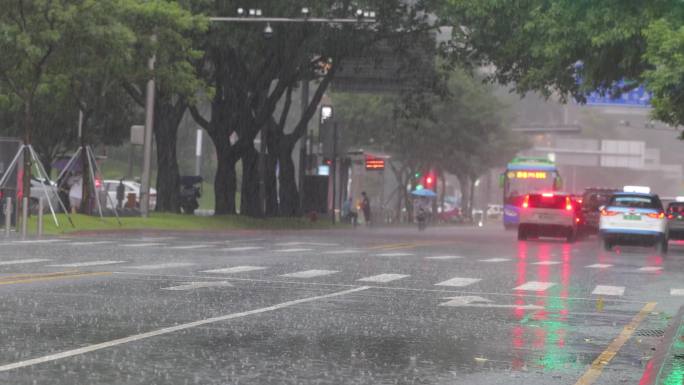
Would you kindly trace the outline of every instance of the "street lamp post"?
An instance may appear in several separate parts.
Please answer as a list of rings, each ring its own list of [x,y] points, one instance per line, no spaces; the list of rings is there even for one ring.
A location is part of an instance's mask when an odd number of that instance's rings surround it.
[[[374,11],[358,9],[356,13],[357,18],[310,18],[310,9],[304,6],[301,10],[302,17],[296,18],[274,17],[264,17],[261,9],[246,9],[241,7],[237,9],[238,17],[208,17],[209,21],[214,22],[251,23],[257,22],[267,23],[263,33],[267,39],[274,33],[270,23],[308,23],[341,24],[361,23],[374,24],[376,16]],[[155,78],[151,76],[147,84],[145,110],[146,118],[145,123],[143,164],[140,197],[141,215],[146,218],[149,214],[149,198],[151,169],[152,136],[153,128],[155,96]],[[148,61],[148,69],[153,74],[156,59],[156,55],[152,55]],[[152,40],[156,43],[156,36],[152,35]],[[262,158],[264,153],[265,146],[262,146]]]

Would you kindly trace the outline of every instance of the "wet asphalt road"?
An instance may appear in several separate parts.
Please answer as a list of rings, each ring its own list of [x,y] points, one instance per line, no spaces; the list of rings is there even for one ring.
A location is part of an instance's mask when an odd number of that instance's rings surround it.
[[[421,234],[414,228],[292,232],[242,232],[208,235],[182,233],[83,236],[24,242],[12,240],[0,244],[0,384],[564,384],[636,384],[668,320],[684,302],[684,296],[672,295],[671,289],[684,289],[684,244],[672,244],[670,256],[662,258],[649,249],[632,248],[609,253],[601,251],[594,237],[571,245],[553,240],[518,242],[514,234],[494,226],[483,228],[431,228]]]

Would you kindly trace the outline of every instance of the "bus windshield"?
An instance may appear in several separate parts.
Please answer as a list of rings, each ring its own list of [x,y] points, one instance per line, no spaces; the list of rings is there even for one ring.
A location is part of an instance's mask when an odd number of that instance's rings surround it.
[[[507,174],[505,190],[505,197],[506,203],[515,204],[517,199],[530,192],[537,191],[554,191],[555,172],[539,171],[509,171]]]

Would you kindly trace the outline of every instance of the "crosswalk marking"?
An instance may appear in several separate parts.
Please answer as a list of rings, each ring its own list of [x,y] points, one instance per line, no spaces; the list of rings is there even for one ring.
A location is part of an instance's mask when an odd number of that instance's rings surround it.
[[[211,281],[209,282],[187,282],[180,285],[162,288],[162,290],[177,291],[181,291],[197,289],[201,288],[222,287],[232,287],[233,285],[226,281]]]
[[[83,242],[70,242],[69,245],[74,246],[82,246],[99,245],[110,244],[113,242],[109,241],[85,241]]]
[[[670,291],[670,295],[673,296],[684,296],[684,289],[682,288],[671,288]]]
[[[288,248],[290,249],[286,249],[274,250],[277,252],[287,253],[296,252],[303,252],[312,251],[312,249],[304,248]]]
[[[101,260],[99,261],[94,261],[75,263],[65,264],[61,264],[47,265],[50,267],[85,267],[94,266],[107,265],[124,263],[127,261]]]
[[[464,287],[478,282],[482,279],[476,278],[455,277],[448,280],[434,284],[437,286]]]
[[[487,259],[483,259],[479,260],[480,262],[491,263],[495,263],[500,262],[509,261],[512,259],[504,258],[491,258]]]
[[[147,265],[129,266],[125,267],[131,269],[146,270],[152,270],[159,269],[174,268],[185,267],[195,265],[194,263],[184,262],[168,262],[170,263],[153,264]]]
[[[232,247],[220,249],[223,251],[227,251],[231,252],[238,251],[247,251],[258,250],[263,249],[263,247],[255,246],[245,246],[241,247]]]
[[[611,264],[606,264],[596,263],[598,264],[594,264],[585,266],[587,268],[608,268],[614,266]]]
[[[279,243],[275,244],[277,246],[338,246],[338,244],[334,243],[309,242],[287,242],[283,243]]]
[[[0,266],[10,265],[23,264],[35,263],[42,262],[50,261],[50,259],[35,258],[32,258],[28,259],[8,260],[0,261]]]
[[[620,296],[624,295],[625,287],[619,286],[599,285],[598,284],[592,292],[593,295],[603,295],[616,296]]]
[[[409,275],[399,274],[378,274],[380,275],[371,276],[358,279],[358,281],[363,282],[372,282],[385,283],[409,277]]]
[[[360,253],[360,251],[355,249],[343,249],[339,250],[333,250],[322,253],[327,255],[331,254],[351,254]]]
[[[425,257],[425,259],[436,260],[446,260],[457,259],[461,259],[464,257],[460,256],[448,255],[443,255],[441,256],[435,256]]]
[[[210,246],[208,245],[184,245],[182,246],[175,246],[169,247],[170,249],[189,250],[193,249],[206,248]]]
[[[257,266],[235,266],[233,267],[217,269],[207,270],[201,271],[204,273],[210,273],[227,274],[247,272],[262,270],[267,269],[267,267]]]
[[[281,275],[281,277],[294,278],[310,278],[338,273],[338,271],[332,270],[317,270],[308,270],[291,273]]]
[[[22,240],[14,241],[11,243],[20,244],[44,244],[62,242],[66,240],[58,239],[41,239],[43,240],[38,239],[34,239],[32,240]]]
[[[119,246],[126,247],[149,247],[160,246],[165,245],[162,243],[134,243],[130,244],[123,244]]]
[[[547,282],[531,281],[529,281],[519,286],[514,288],[514,290],[531,291],[544,291],[555,285],[555,283]]]
[[[532,263],[532,265],[553,265],[560,264],[560,262],[556,261],[542,261],[538,262]]]
[[[376,254],[376,256],[383,257],[395,257],[408,256],[412,256],[415,254],[409,253],[396,252],[394,253],[386,253]]]
[[[662,267],[652,266],[648,266],[640,268],[639,267],[638,271],[649,272],[653,272],[662,270]]]

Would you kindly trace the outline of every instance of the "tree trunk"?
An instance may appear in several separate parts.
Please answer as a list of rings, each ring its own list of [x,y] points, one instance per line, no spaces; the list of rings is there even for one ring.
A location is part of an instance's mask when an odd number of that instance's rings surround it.
[[[471,219],[471,213],[469,203],[470,205],[470,193],[469,178],[464,175],[457,175],[459,182],[459,186],[461,193],[461,207],[462,217],[466,219]]]
[[[474,177],[470,177],[469,180],[469,187],[470,191],[469,200],[469,205],[471,217],[472,218],[473,211],[474,207],[474,198],[475,184],[476,178]]]
[[[157,194],[155,211],[160,212],[171,212],[176,213],[180,212],[180,179],[178,162],[177,157],[177,134],[179,125],[186,108],[184,101],[178,101],[176,105],[171,104],[170,101],[160,98],[155,109],[155,117],[154,132],[156,144],[157,160],[157,175],[156,186]]]
[[[217,168],[214,181],[215,199],[215,215],[236,214],[235,198],[236,186],[237,184],[235,166],[238,158],[233,156],[230,150],[230,144],[225,141],[214,140],[214,144],[217,152]]]
[[[266,203],[265,207],[266,209],[265,216],[270,217],[277,216],[279,211],[277,180],[276,173],[278,161],[276,156],[269,152],[266,156],[265,182]]]
[[[287,141],[282,141],[278,149],[278,158],[280,170],[279,178],[280,186],[279,196],[280,198],[280,212],[281,216],[292,217],[300,215],[299,198],[299,194],[297,188],[294,163],[292,159],[292,153],[294,145],[290,145]]]
[[[242,155],[242,168],[241,205],[241,214],[253,217],[259,217],[263,216],[260,199],[259,188],[259,169],[258,165],[259,155],[253,145],[249,145],[244,151]]]

